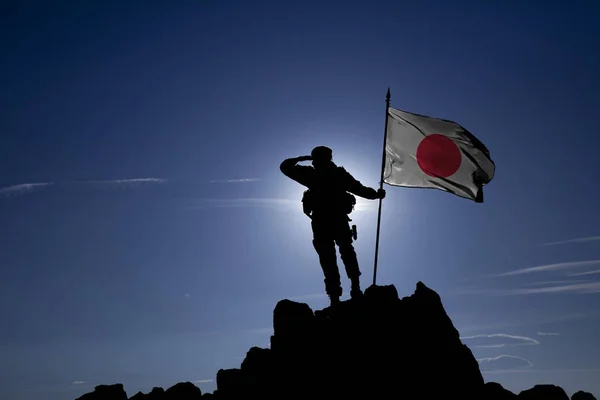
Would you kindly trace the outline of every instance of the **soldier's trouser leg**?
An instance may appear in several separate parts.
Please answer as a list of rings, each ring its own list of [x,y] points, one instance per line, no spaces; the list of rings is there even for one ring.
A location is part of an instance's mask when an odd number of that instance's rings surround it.
[[[356,298],[361,296],[362,292],[360,288],[360,282],[359,278],[361,274],[360,271],[356,253],[352,243],[352,236],[349,225],[347,221],[341,221],[336,224],[336,242],[339,247],[340,255],[344,264],[347,276],[351,281],[351,291],[350,293],[352,298]]]
[[[336,243],[339,248],[341,258],[344,264],[347,276],[354,283],[358,283],[359,277],[361,274],[355,250],[352,244],[352,236],[350,227],[347,221],[340,221],[336,223]]]
[[[318,222],[313,220],[312,226],[313,228],[313,245],[319,257],[320,264],[324,273],[326,293],[331,297],[340,297],[342,293],[339,270],[337,265],[336,252],[333,232],[329,223],[325,222]]]

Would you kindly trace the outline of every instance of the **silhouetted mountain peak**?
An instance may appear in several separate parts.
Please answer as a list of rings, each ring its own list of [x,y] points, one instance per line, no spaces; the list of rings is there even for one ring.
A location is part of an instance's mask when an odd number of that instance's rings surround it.
[[[278,302],[273,311],[273,331],[269,348],[251,347],[239,368],[219,370],[217,374],[217,390],[211,394],[201,394],[200,389],[188,382],[178,384],[165,391],[157,387],[149,394],[138,393],[130,399],[138,400],[196,400],[202,398],[221,400],[250,398],[307,399],[316,397],[386,399],[390,398],[421,399],[447,398],[503,400],[520,399],[568,400],[566,393],[559,387],[551,385],[540,385],[516,395],[493,381],[485,384],[477,362],[469,348],[461,342],[459,334],[445,310],[439,295],[419,281],[412,295],[400,299],[394,285],[372,286],[366,289],[363,297],[342,302],[321,310],[313,311],[308,304],[285,299]],[[121,384],[109,386],[98,386],[94,392],[83,396],[78,400],[100,400],[127,399]],[[571,400],[596,400],[589,393],[579,392]]]
[[[413,295],[400,299],[394,285],[369,287],[362,298],[342,302],[338,305],[314,312],[307,304],[284,300],[277,303],[273,318],[274,331],[269,349],[250,348],[240,369],[220,370],[217,375],[217,395],[223,398],[237,398],[244,395],[265,396],[312,396],[316,393],[326,396],[367,396],[373,398],[386,396],[391,393],[412,397],[444,395],[451,393],[460,394],[462,398],[481,389],[484,382],[477,363],[470,350],[460,342],[459,334],[448,317],[437,293],[419,282]]]

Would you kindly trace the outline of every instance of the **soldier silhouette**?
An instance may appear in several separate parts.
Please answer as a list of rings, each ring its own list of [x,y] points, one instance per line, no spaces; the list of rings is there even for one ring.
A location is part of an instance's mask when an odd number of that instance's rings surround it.
[[[361,274],[353,244],[353,232],[349,225],[350,219],[348,215],[352,212],[356,199],[352,194],[372,200],[385,198],[385,190],[381,189],[377,190],[364,186],[342,167],[335,164],[332,158],[332,150],[325,146],[318,146],[313,149],[310,156],[301,156],[284,160],[280,165],[280,169],[283,174],[308,188],[305,192],[302,200],[304,213],[310,217],[313,234],[313,245],[318,255],[324,275],[325,288],[332,305],[339,303],[342,292],[335,245],[337,244],[347,275],[351,282],[351,297],[356,298],[362,295],[359,278]],[[304,161],[312,161],[312,166],[296,165]]]

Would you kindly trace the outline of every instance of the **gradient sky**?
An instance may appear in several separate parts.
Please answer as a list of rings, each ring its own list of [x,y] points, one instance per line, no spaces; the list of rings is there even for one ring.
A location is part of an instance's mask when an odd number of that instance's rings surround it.
[[[11,0],[0,5],[0,322],[0,397],[5,400],[70,399],[92,390],[95,384],[122,382],[129,394],[192,380],[204,391],[213,391],[217,369],[238,367],[250,346],[267,347],[272,328],[272,310],[278,300],[291,297],[319,309],[327,305],[318,259],[312,247],[309,220],[300,212],[302,187],[279,173],[282,159],[302,155],[321,143],[334,148],[334,160],[368,186],[378,187],[386,90],[391,87],[393,107],[460,122],[488,146],[497,167],[495,179],[485,188],[485,203],[479,204],[439,191],[389,187],[383,205],[378,284],[394,284],[402,297],[412,294],[419,279],[439,293],[449,314],[480,363],[486,377],[516,392],[544,382],[562,385],[569,395],[580,388],[600,395],[600,248],[599,129],[595,118],[600,108],[600,47],[599,6],[591,1],[535,4],[515,1],[401,2],[283,2],[206,0],[125,2],[89,1],[44,2]],[[353,215],[360,235],[356,244],[365,288],[372,282],[377,202],[364,200]]]

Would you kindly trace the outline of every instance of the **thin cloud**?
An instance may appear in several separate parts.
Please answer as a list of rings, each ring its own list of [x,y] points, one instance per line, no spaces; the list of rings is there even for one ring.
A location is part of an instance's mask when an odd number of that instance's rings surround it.
[[[302,207],[301,198],[296,199],[278,198],[253,198],[223,199],[197,199],[193,205],[183,208],[189,211],[213,208],[235,208],[250,207],[254,208],[258,207],[282,210],[289,210],[302,212]],[[376,204],[358,198],[353,212],[359,212],[368,210],[373,208]]]
[[[560,241],[550,242],[541,244],[541,246],[547,246],[558,245],[575,243],[579,243],[595,241],[600,241],[600,236],[591,236],[587,237],[584,237],[571,239]]]
[[[18,184],[9,186],[1,187],[0,190],[0,195],[6,196],[19,195],[43,189],[55,183],[51,182],[40,182],[38,183],[30,183]]]
[[[113,186],[134,185],[156,183],[163,183],[168,181],[166,179],[154,178],[136,178],[132,179],[101,180],[92,181],[65,182],[68,184],[73,184],[104,185]],[[10,196],[21,195],[41,190],[55,184],[54,182],[40,182],[36,183],[25,183],[2,187],[0,187],[0,196]]]
[[[244,179],[238,179],[218,180],[210,180],[209,183],[247,183],[259,181],[261,179],[255,178],[246,178]]]
[[[544,287],[540,288],[522,289],[507,290],[502,294],[511,295],[524,295],[531,294],[554,293],[570,293],[589,294],[600,293],[600,282],[588,282],[588,283],[554,286]]]
[[[200,199],[192,206],[185,208],[185,210],[200,210],[210,208],[226,208],[249,207],[264,207],[278,209],[288,209],[292,208],[295,210],[301,210],[301,204],[299,200],[276,198],[243,198],[239,199]]]
[[[461,293],[474,295],[477,294],[481,295],[504,296],[538,294],[557,293],[566,293],[589,294],[600,293],[600,282],[588,282],[584,283],[564,285],[551,286],[536,288],[525,288],[515,289],[497,288],[477,289],[465,290]]]
[[[517,369],[495,370],[482,370],[481,373],[517,373],[521,372],[536,373],[558,373],[565,374],[563,373],[582,372],[600,372],[600,369],[596,368],[572,368],[570,369]]]
[[[296,301],[303,301],[308,300],[325,298],[327,294],[323,293],[314,293],[312,294],[308,294],[291,297],[290,296],[289,300]]]
[[[502,333],[497,333],[493,334],[484,334],[462,337],[460,338],[463,340],[476,340],[483,343],[479,345],[475,345],[475,347],[492,348],[511,346],[534,345],[538,345],[541,343],[537,340],[529,337],[523,336],[506,334]],[[491,341],[497,342],[500,338],[502,341],[509,340],[509,343],[484,343]]]
[[[82,385],[90,383],[86,381],[76,380],[78,381],[74,381],[73,380],[72,385]]]
[[[257,328],[249,329],[245,330],[245,332],[255,334],[272,334],[273,332],[273,327],[271,326],[267,326],[269,327]]]
[[[528,286],[546,286],[561,285],[577,283],[585,282],[589,282],[589,280],[577,279],[571,279],[569,280],[557,280],[543,281],[539,281],[528,283]]]
[[[585,276],[589,275],[600,274],[600,270],[594,270],[585,272],[579,273],[568,274],[570,275],[568,276]]]
[[[543,332],[537,332],[537,335],[542,336],[558,336],[561,334],[557,333]]]
[[[460,327],[459,332],[469,332],[500,329],[520,327],[534,325],[550,324],[560,322],[578,320],[584,319],[588,316],[580,312],[567,314],[548,316],[542,318],[538,315],[532,316],[520,321],[515,321],[491,324],[486,326],[476,325]]]
[[[200,380],[196,380],[192,382],[194,383],[198,383],[202,384],[205,383],[209,383],[213,382],[213,379],[204,379]]]
[[[573,268],[589,266],[600,265],[600,260],[590,260],[586,261],[581,261],[550,264],[533,267],[522,269],[517,270],[496,275],[498,277],[518,275],[531,273],[551,271],[556,270]]]
[[[168,181],[166,179],[156,178],[135,178],[131,179],[126,179],[106,180],[86,181],[78,182],[84,184],[114,184],[118,185],[127,184],[154,183],[164,183]]]
[[[498,355],[500,356],[484,358],[476,359],[482,368],[482,373],[486,366],[490,366],[497,370],[507,370],[519,368],[529,368],[533,367],[533,363],[529,360],[525,358],[512,355]]]

